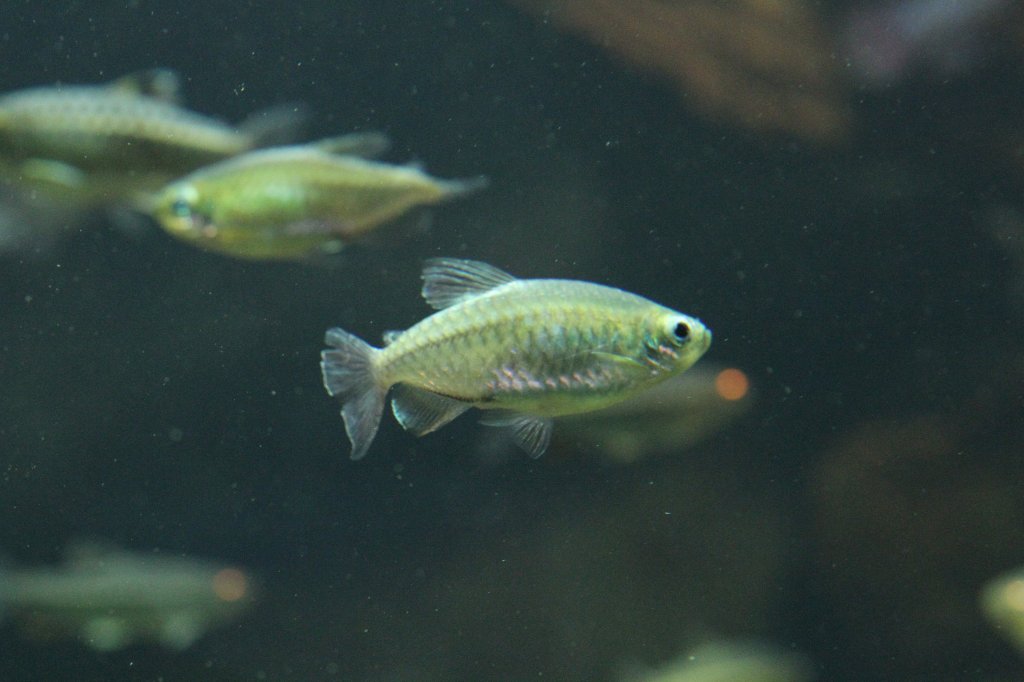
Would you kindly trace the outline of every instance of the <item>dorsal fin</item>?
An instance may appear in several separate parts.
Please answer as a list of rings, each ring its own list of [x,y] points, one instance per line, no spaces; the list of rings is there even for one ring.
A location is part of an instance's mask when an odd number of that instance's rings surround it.
[[[369,159],[378,158],[387,152],[391,145],[391,140],[384,133],[376,132],[357,132],[339,136],[326,138],[309,143],[311,147],[327,153],[352,156]]]
[[[177,72],[166,68],[154,68],[125,75],[111,82],[108,87],[115,90],[149,97],[173,104],[181,104],[180,83],[180,78]]]
[[[443,309],[516,280],[513,276],[488,264],[478,261],[448,258],[435,258],[426,260],[421,277],[423,281],[422,296],[429,305],[436,309]]]

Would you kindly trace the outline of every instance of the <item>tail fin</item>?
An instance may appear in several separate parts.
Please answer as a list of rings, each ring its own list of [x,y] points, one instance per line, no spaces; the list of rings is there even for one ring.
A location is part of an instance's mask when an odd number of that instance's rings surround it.
[[[352,448],[351,458],[356,461],[365,455],[377,432],[383,411],[387,387],[378,386],[374,373],[373,357],[377,350],[360,339],[338,328],[331,328],[325,334],[325,343],[332,347],[323,351],[321,365],[324,385],[329,395],[339,398],[342,402],[341,413]]]
[[[448,200],[461,197],[478,192],[489,187],[490,183],[487,177],[481,175],[471,178],[440,181],[444,190],[444,199]]]

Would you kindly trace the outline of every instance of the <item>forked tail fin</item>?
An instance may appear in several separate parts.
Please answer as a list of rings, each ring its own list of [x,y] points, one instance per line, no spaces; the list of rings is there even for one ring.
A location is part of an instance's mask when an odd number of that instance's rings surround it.
[[[381,387],[377,382],[374,371],[374,355],[377,350],[357,337],[338,328],[333,328],[326,331],[325,342],[330,348],[323,351],[321,365],[324,385],[329,395],[339,398],[342,403],[341,413],[352,448],[351,458],[356,461],[365,455],[377,432],[383,411],[387,387]]]

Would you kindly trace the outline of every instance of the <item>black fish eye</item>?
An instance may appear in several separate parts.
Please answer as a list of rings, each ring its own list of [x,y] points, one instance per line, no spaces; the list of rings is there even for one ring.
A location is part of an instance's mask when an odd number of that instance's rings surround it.
[[[190,216],[192,212],[192,209],[188,201],[182,198],[177,199],[171,204],[170,209],[173,214],[178,217],[185,218]]]
[[[684,322],[680,322],[675,325],[673,332],[675,339],[679,342],[685,342],[689,338],[690,332],[690,326]]]

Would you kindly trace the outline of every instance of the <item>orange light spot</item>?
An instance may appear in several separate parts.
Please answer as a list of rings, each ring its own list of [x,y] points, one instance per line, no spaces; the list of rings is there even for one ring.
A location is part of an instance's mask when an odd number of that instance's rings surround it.
[[[715,379],[715,389],[719,396],[725,400],[734,401],[741,399],[748,394],[750,383],[748,377],[744,372],[736,368],[728,368],[719,372]]]
[[[248,581],[247,577],[241,570],[233,568],[225,568],[216,573],[213,578],[212,583],[213,590],[216,596],[223,601],[232,602],[242,599],[248,593]]]

